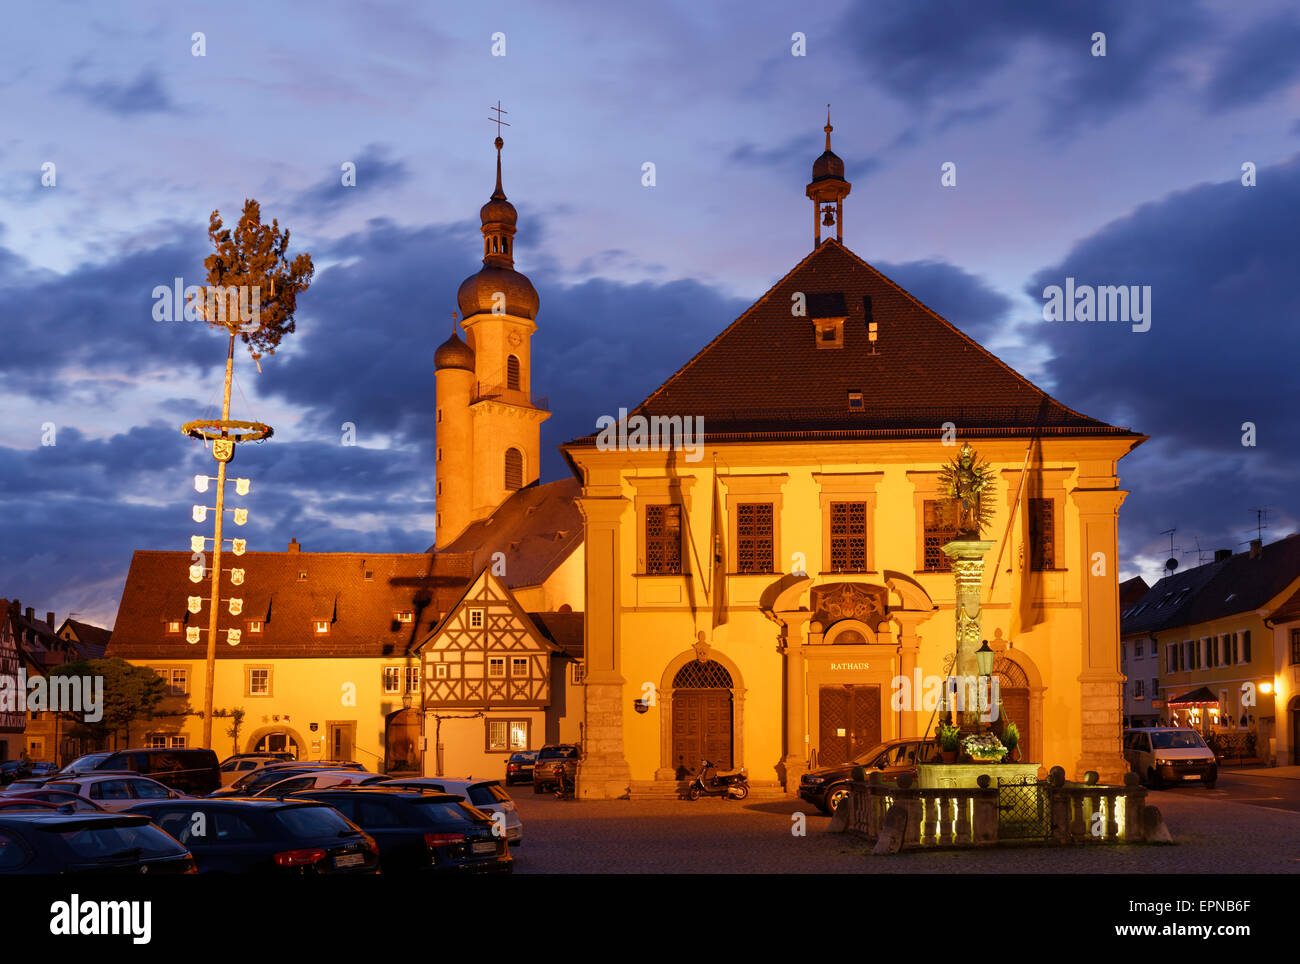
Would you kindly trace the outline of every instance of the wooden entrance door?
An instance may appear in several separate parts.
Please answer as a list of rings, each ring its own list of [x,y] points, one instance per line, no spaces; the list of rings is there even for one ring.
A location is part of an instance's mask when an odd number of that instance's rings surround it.
[[[879,685],[845,684],[819,687],[819,714],[820,718],[818,752],[818,764],[825,766],[844,764],[881,742],[881,698]]]
[[[732,700],[730,691],[725,689],[680,689],[674,691],[672,699],[672,763],[679,779],[694,775],[699,770],[702,759],[707,759],[720,769],[727,770],[733,766],[732,729]]]
[[[344,722],[342,723],[329,723],[328,728],[330,742],[328,759],[335,761],[352,761],[355,741],[356,722]]]

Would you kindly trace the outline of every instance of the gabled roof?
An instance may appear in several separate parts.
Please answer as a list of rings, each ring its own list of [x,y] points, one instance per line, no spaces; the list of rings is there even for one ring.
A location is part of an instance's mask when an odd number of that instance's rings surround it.
[[[258,659],[281,657],[369,657],[402,656],[445,614],[464,590],[472,573],[470,556],[456,553],[412,554],[249,552],[239,557],[223,553],[222,568],[244,568],[244,584],[235,588],[223,572],[217,653],[219,658]],[[207,579],[197,585],[189,581],[190,552],[136,551],[133,556],[107,655],[136,660],[193,659],[205,655],[209,586]],[[187,644],[185,638],[165,635],[165,619],[181,619],[204,630],[198,645]],[[233,595],[243,599],[246,607],[238,617],[228,615],[226,600]],[[233,647],[226,643],[225,628],[245,629],[241,643]],[[186,601],[191,594],[203,597],[203,606],[198,616],[187,612]],[[245,630],[248,618],[265,619],[262,634],[253,637]],[[311,622],[324,617],[331,620],[328,634],[315,635]],[[413,623],[397,622],[394,614],[412,611]]]
[[[456,615],[466,608],[484,606],[484,591],[493,597],[492,601],[501,600],[526,633],[535,638],[544,648],[559,651],[559,646],[532,620],[532,615],[524,612],[501,578],[494,575],[489,568],[483,568],[469,583],[442,616],[412,648],[412,652],[420,653],[443,634],[446,629],[454,624]],[[494,632],[490,625],[484,628],[489,635]]]
[[[1235,554],[1224,560],[1199,566],[1161,579],[1132,607],[1121,614],[1121,634],[1151,633],[1174,627],[1192,626],[1227,616],[1260,610],[1300,577],[1300,532],[1262,547],[1254,557],[1249,551]]]
[[[531,485],[515,491],[489,516],[473,523],[440,553],[463,553],[471,556],[474,573],[492,564],[494,554],[500,552],[505,554],[504,584],[510,588],[540,585],[582,542],[584,532],[583,521],[575,500],[581,493],[581,483],[574,477],[553,482]]]
[[[581,612],[547,612],[545,613],[529,613],[530,617],[539,630],[561,649],[566,656],[576,659],[584,658],[584,636],[585,614]]]
[[[942,317],[839,243],[829,239],[818,247],[645,400],[631,415],[703,417],[708,441],[781,440],[849,438],[937,438],[944,422],[955,422],[964,436],[1059,435],[1129,437],[1138,442],[1143,436],[1077,413],[1044,393]],[[818,348],[812,318],[845,315],[843,348]],[[808,315],[796,318],[791,311],[798,293],[807,296]],[[873,346],[868,336],[867,304],[879,335]],[[850,411],[848,393],[862,392],[863,408]],[[596,432],[568,444],[593,445]]]
[[[58,631],[61,636],[65,629],[70,629],[72,633],[70,641],[74,643],[86,659],[99,658],[103,656],[111,637],[111,630],[69,618],[66,619]]]

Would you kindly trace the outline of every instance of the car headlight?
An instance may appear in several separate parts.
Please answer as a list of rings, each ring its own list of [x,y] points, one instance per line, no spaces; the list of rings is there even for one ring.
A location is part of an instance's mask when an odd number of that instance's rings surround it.
[[[1155,766],[1165,766],[1172,765],[1172,761],[1159,757],[1155,757]]]
[[[820,776],[810,775],[805,775],[802,779],[803,783],[813,785],[823,783],[825,778]]]

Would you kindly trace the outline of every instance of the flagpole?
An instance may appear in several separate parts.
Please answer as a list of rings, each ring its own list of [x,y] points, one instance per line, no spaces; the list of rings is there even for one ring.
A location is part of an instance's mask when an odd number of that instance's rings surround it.
[[[999,546],[999,550],[991,578],[987,601],[991,602],[993,590],[1000,570],[1000,563],[1008,541],[1010,532],[1020,503],[1027,477],[1027,470],[1034,445],[1037,439],[1031,438],[1025,457],[1015,499],[1012,504],[1003,537]]]

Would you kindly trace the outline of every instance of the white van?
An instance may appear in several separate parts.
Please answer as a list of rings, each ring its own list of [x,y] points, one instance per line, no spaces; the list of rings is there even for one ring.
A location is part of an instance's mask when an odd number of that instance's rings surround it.
[[[1132,771],[1138,774],[1144,785],[1158,789],[1198,779],[1206,788],[1213,788],[1217,781],[1217,759],[1197,731],[1184,728],[1152,727],[1126,730],[1123,739],[1124,755]]]

